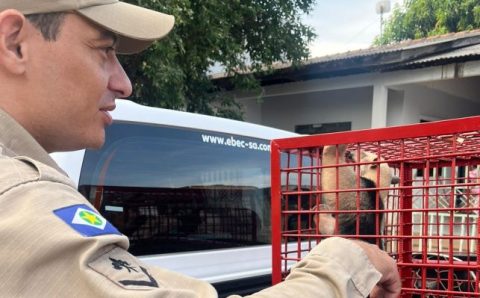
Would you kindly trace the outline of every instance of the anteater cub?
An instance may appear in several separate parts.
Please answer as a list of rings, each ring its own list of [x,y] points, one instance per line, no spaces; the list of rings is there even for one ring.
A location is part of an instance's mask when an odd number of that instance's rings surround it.
[[[385,200],[388,194],[388,190],[376,190],[378,181],[380,189],[398,183],[398,178],[392,175],[392,169],[385,163],[368,163],[378,161],[377,155],[367,152],[361,152],[360,162],[367,162],[360,167],[358,176],[353,167],[347,164],[355,161],[351,153],[346,152],[346,144],[341,144],[337,146],[333,145],[324,147],[322,157],[322,165],[321,178],[322,188],[325,192],[322,197],[322,206],[315,206],[313,209],[346,210],[384,210]],[[314,221],[321,234],[331,235],[335,233],[335,226],[338,225],[337,234],[346,235],[376,235],[383,231],[383,214],[371,212],[345,213],[340,212],[336,214],[321,213],[314,217]],[[377,243],[375,237],[365,237],[365,241],[375,244]],[[364,187],[365,191],[342,191],[345,190],[353,190]],[[383,241],[378,241],[379,246],[383,249]],[[377,229],[377,215],[380,225]],[[357,220],[359,229],[357,234]],[[378,206],[377,203],[377,191],[378,193]],[[338,199],[338,209],[337,208],[337,197]],[[359,183],[356,182],[359,177]]]

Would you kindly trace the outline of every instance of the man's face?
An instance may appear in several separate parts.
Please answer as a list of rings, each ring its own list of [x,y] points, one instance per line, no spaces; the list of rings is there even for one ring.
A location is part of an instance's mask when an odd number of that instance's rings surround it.
[[[97,148],[104,144],[105,136],[105,127],[110,124],[112,120],[109,112],[115,108],[115,98],[129,96],[131,92],[131,84],[123,69],[116,58],[114,49],[115,37],[109,33],[90,23],[82,17],[69,12],[66,16],[56,41],[51,42],[45,41],[38,30],[31,31],[33,41],[30,46],[28,68],[26,72],[30,97],[30,119],[36,119],[26,125],[27,129],[48,152],[73,150],[85,148]]]

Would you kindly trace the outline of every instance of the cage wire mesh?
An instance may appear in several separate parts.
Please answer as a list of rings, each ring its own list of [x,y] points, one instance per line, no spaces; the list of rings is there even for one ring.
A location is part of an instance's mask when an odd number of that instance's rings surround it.
[[[317,244],[327,237],[338,236],[364,240],[376,244],[389,253],[397,262],[402,281],[401,297],[480,297],[479,282],[479,205],[480,185],[479,171],[480,155],[480,116],[460,119],[397,127],[336,133],[276,140],[272,141],[272,233],[273,255],[273,283],[280,282],[288,273],[290,267],[304,256]]]

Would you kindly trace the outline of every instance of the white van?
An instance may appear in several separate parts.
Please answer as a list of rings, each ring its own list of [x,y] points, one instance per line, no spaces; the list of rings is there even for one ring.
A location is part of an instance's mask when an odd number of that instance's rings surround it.
[[[106,130],[106,142],[101,150],[87,150],[65,153],[56,153],[51,155],[77,184],[79,190],[113,225],[130,238],[130,252],[140,257],[143,261],[205,280],[215,285],[221,297],[232,293],[245,294],[258,290],[271,284],[270,209],[270,139],[294,136],[294,133],[243,122],[202,115],[143,106],[126,100],[117,100],[117,108],[112,114],[115,122]]]

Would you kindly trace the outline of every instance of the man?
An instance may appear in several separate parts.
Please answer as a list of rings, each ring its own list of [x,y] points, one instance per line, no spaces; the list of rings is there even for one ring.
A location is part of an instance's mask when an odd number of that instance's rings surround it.
[[[113,0],[0,0],[0,238],[3,242],[0,246],[0,294],[9,297],[216,297],[216,291],[208,283],[144,264],[127,252],[128,240],[94,210],[92,206],[77,192],[68,178],[49,156],[49,152],[101,147],[105,138],[104,128],[112,122],[109,112],[115,108],[115,98],[130,96],[131,84],[116,57],[116,53],[130,54],[143,50],[155,40],[164,37],[173,27],[173,17]],[[366,297],[377,284],[373,296],[398,297],[400,282],[394,261],[386,253],[371,245],[333,237],[324,241],[293,269],[285,282],[253,295],[259,297]]]

